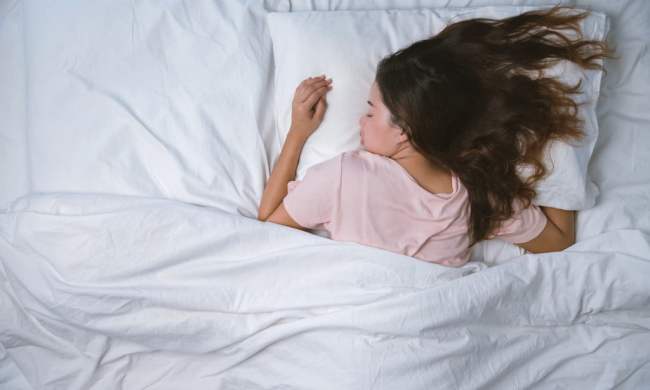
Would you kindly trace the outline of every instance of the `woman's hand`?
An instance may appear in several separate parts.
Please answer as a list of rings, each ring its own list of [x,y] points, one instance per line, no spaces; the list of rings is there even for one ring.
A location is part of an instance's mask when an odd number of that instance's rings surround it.
[[[289,133],[305,140],[318,128],[322,121],[327,107],[326,94],[332,88],[331,84],[332,80],[327,78],[324,75],[316,77],[311,77],[302,81],[295,90],[292,106],[292,121]]]

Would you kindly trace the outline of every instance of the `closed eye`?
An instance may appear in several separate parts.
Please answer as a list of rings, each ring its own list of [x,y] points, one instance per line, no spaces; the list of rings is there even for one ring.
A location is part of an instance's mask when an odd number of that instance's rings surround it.
[[[369,105],[372,107],[374,107],[373,103],[372,102],[368,100],[367,103]],[[366,114],[366,117],[370,117],[369,118],[373,116],[370,114]]]

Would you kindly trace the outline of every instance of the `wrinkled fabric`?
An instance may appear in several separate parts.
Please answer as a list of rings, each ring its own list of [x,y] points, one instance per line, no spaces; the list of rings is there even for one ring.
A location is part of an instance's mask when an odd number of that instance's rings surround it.
[[[60,194],[25,197],[0,216],[0,340],[5,352],[0,371],[35,388],[95,389],[188,388],[431,389],[521,388],[545,388],[555,382],[567,387],[609,389],[626,380],[632,390],[649,379],[647,364],[650,345],[650,288],[650,235],[634,228],[610,231],[580,242],[565,252],[523,256],[489,269],[484,263],[470,262],[456,269],[362,245],[334,241],[288,227],[170,200],[121,196]]]

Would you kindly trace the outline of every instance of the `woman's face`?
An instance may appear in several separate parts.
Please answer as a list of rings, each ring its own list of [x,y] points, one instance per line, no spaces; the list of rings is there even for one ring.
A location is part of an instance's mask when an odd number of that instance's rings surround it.
[[[390,157],[403,147],[405,141],[408,142],[406,135],[401,128],[391,123],[390,119],[391,115],[388,109],[383,103],[382,95],[375,81],[371,87],[368,100],[368,111],[359,119],[361,138],[361,144],[364,149],[370,152]]]

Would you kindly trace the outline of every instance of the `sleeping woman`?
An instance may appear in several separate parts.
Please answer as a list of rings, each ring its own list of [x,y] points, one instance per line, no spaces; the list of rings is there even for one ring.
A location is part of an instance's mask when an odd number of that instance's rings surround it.
[[[534,253],[564,250],[575,243],[575,211],[537,206],[531,202],[536,197],[535,184],[548,173],[542,161],[545,147],[550,140],[579,140],[584,134],[572,94],[579,93],[580,84],[571,86],[552,78],[540,77],[541,71],[562,60],[571,61],[584,68],[603,69],[597,60],[611,56],[606,42],[567,37],[562,30],[580,33],[579,23],[587,13],[564,12],[565,7],[555,7],[549,10],[528,12],[505,19],[472,19],[451,24],[435,36],[415,43],[382,59],[369,92],[367,113],[360,119],[361,147],[311,167],[302,181],[294,181],[299,158],[304,144],[321,123],[327,107],[326,94],[332,87],[332,81],[324,76],[306,78],[296,89],[292,104],[292,123],[279,158],[264,191],[257,219],[305,230],[320,229],[328,231],[333,240],[350,241],[453,267],[463,266],[469,259],[472,246],[483,239],[500,238]],[[533,174],[525,178],[517,172],[522,165],[532,168]]]

